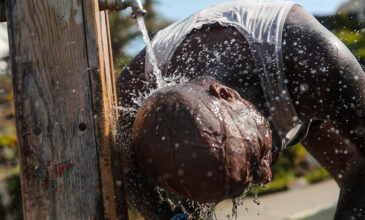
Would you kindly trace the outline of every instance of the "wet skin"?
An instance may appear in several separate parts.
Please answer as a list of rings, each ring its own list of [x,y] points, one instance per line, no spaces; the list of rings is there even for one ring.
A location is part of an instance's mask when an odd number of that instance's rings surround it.
[[[243,192],[251,183],[259,185],[267,183],[272,178],[270,167],[271,133],[269,123],[255,108],[252,104],[241,98],[237,92],[230,88],[224,86],[216,80],[210,77],[204,77],[191,82],[164,88],[159,90],[149,97],[139,109],[132,129],[132,146],[136,153],[141,171],[157,185],[182,198],[187,198],[204,203],[218,202],[235,197]]]
[[[299,6],[294,6],[290,11],[284,26],[283,39],[283,52],[285,75],[289,92],[298,115],[302,121],[315,120],[306,139],[303,143],[306,148],[330,173],[337,182],[341,188],[335,219],[365,219],[365,213],[365,75],[358,62],[346,47],[311,15]],[[265,100],[248,43],[234,28],[211,25],[195,31],[188,35],[176,51],[168,67],[167,75],[173,75],[179,73],[193,79],[205,75],[211,75],[227,86],[233,88],[245,99],[251,102],[264,116],[269,117],[268,110],[265,106]],[[119,103],[125,106],[132,106],[131,99],[136,92],[145,90],[145,82],[150,81],[150,76],[146,76],[144,70],[144,50],[130,64],[117,79],[118,99]],[[138,188],[134,181],[127,182],[128,192],[134,192],[129,199],[134,201],[138,210],[154,219],[169,219],[172,214],[164,204],[147,202],[153,194],[153,188],[146,182],[142,176],[138,176],[145,191],[135,192]],[[129,130],[134,120],[134,116],[122,115],[120,122],[125,132]],[[124,165],[130,169],[131,180],[136,177],[131,174],[139,173],[133,161],[133,154],[130,152],[129,164]],[[273,153],[274,157],[279,151],[281,143],[273,128]],[[128,139],[128,134],[121,138]]]

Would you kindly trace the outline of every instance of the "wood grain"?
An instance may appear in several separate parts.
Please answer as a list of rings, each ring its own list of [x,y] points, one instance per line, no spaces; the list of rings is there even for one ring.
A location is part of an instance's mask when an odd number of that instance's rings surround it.
[[[115,91],[111,58],[109,46],[104,41],[108,28],[102,28],[106,23],[106,15],[99,16],[97,0],[9,0],[6,5],[16,111],[16,117],[22,188],[24,216],[27,219],[127,219],[118,208],[117,199],[115,199],[116,184],[123,179],[115,180],[112,174],[111,156],[114,140],[112,134],[115,130],[115,122],[117,115],[113,108],[115,100]]]
[[[93,96],[94,113],[96,124],[95,128],[98,146],[99,164],[101,177],[105,216],[109,219],[114,219],[115,215],[119,219],[128,219],[128,215],[124,192],[124,182],[122,172],[120,152],[117,148],[115,137],[116,137],[118,112],[115,107],[117,102],[114,73],[113,61],[111,47],[111,41],[109,29],[109,24],[107,12],[100,12],[99,20],[96,17],[95,24],[88,22],[86,26],[88,32],[98,31],[98,33],[88,35],[93,36],[97,36],[97,38],[88,37],[87,41],[90,46],[88,49],[89,62],[91,74],[91,85]],[[85,4],[85,7],[91,7],[91,4]],[[96,14],[100,8],[94,8]],[[92,21],[92,18],[87,18],[86,21]],[[92,45],[102,45],[97,48]],[[96,29],[92,27],[97,26],[99,27]],[[95,56],[98,52],[99,56]],[[90,15],[93,13],[86,13]]]

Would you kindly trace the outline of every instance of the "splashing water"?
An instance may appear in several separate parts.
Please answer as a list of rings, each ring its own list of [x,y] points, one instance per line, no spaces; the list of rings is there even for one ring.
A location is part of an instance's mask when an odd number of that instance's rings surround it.
[[[259,202],[257,192],[257,188],[258,187],[254,186],[254,194],[255,196],[253,201],[256,205],[260,205],[260,200]]]
[[[143,38],[146,44],[147,52],[149,60],[153,67],[153,74],[155,78],[155,82],[157,86],[156,88],[152,88],[150,82],[144,82],[146,87],[148,90],[142,93],[138,91],[132,95],[132,100],[133,104],[139,107],[142,105],[145,100],[155,92],[160,89],[167,87],[176,85],[181,83],[185,83],[189,81],[189,79],[181,74],[177,74],[167,77],[163,77],[160,68],[159,70],[157,59],[154,53],[151,41],[150,41],[146,27],[142,16],[138,16],[137,19]],[[134,106],[116,106],[115,108],[119,110],[124,115],[129,115],[131,116],[136,115],[138,109]]]
[[[183,213],[190,219],[209,220],[219,220],[216,214],[216,209],[217,203],[200,203],[196,201],[190,200],[186,200],[189,210],[182,204],[180,200],[179,200],[174,197],[170,196],[168,192],[162,188],[156,187],[155,189],[159,196],[161,201],[167,202],[170,206],[172,210],[174,210],[179,207]],[[246,196],[251,187],[256,187],[251,185],[247,188],[246,188],[242,194],[232,199],[232,208],[231,213],[224,216],[224,220],[238,220],[238,209],[242,207],[243,208],[244,203],[243,203]],[[256,193],[255,199],[257,202],[257,194]],[[192,214],[191,211],[195,213],[196,214]],[[246,210],[247,212],[247,207]]]
[[[137,21],[143,36],[143,38],[147,46],[147,52],[149,56],[150,61],[153,66],[153,73],[156,78],[157,87],[160,88],[162,88],[163,87],[165,83],[163,79],[161,71],[158,66],[157,63],[157,59],[153,51],[153,49],[152,44],[148,35],[148,32],[145,25],[143,16],[138,16],[137,19]]]

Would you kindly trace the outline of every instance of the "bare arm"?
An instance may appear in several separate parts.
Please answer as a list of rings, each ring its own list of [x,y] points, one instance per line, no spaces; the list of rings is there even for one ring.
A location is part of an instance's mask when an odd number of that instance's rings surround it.
[[[330,173],[340,186],[341,190],[335,219],[365,219],[365,172],[365,86],[365,74],[360,65],[355,58],[342,42],[326,29],[311,15],[299,6],[295,6],[289,14],[284,32],[284,39],[283,52],[289,91],[297,112],[302,120],[317,119],[323,121],[312,126],[308,138],[303,142],[306,148]]]

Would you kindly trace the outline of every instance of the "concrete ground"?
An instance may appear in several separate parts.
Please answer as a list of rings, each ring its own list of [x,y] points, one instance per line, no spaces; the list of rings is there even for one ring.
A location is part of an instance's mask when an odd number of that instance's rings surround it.
[[[317,184],[300,187],[287,191],[259,197],[260,205],[256,205],[253,201],[253,198],[249,197],[244,200],[244,205],[239,207],[238,214],[238,220],[286,220],[313,219],[329,220],[333,219],[334,212],[339,193],[339,188],[333,180],[322,182]],[[216,208],[216,214],[219,220],[223,219],[227,219],[227,215],[231,215],[232,205],[232,201],[222,201]]]

